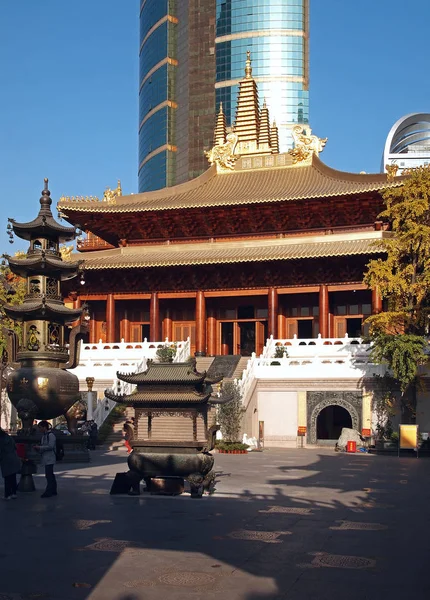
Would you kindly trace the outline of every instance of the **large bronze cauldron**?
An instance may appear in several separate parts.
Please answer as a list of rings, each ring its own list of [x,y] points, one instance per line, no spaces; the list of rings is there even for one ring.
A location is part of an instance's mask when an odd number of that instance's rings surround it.
[[[189,482],[192,496],[201,496],[204,489],[210,490],[214,480],[212,469],[214,462],[214,458],[209,452],[189,453],[172,452],[159,453],[150,451],[141,453],[135,451],[130,454],[128,461],[128,465],[131,471],[138,474],[148,485],[152,477],[177,477],[184,478]]]
[[[31,428],[34,419],[50,419],[65,415],[72,429],[75,429],[74,423],[76,415],[68,413],[69,409],[80,399],[78,378],[73,374],[59,368],[45,367],[23,367],[13,371],[8,377],[7,388],[9,397],[12,403],[16,408],[23,425],[24,430]]]

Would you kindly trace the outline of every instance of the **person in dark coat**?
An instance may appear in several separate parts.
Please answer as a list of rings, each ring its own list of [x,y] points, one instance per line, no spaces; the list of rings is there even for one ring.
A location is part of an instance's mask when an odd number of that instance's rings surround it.
[[[94,420],[90,420],[89,423],[89,446],[88,444],[89,449],[94,450],[96,449],[97,440],[98,436],[98,427]]]
[[[5,488],[5,492],[4,494],[5,500],[16,499],[17,497],[17,475],[21,470],[21,460],[16,451],[15,443],[12,437],[7,434],[4,430],[0,429],[0,466],[2,475],[4,479]]]

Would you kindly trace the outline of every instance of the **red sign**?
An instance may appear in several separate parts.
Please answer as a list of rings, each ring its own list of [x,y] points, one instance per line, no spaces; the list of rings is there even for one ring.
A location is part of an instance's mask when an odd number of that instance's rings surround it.
[[[307,428],[305,427],[307,426],[299,426],[297,435],[300,437],[302,437],[306,435]]]
[[[362,429],[362,436],[365,437],[371,437],[371,429]]]

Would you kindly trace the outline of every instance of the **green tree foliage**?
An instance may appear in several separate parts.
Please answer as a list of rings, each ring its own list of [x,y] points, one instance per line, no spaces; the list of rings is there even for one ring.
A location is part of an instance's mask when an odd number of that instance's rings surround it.
[[[430,247],[430,168],[420,167],[411,171],[402,186],[387,189],[383,195],[386,209],[379,215],[382,220],[391,224],[391,233],[377,244],[386,256],[369,262],[364,281],[370,288],[378,288],[382,298],[386,299],[388,310],[367,319],[371,340],[373,344],[372,357],[376,362],[387,364],[399,386],[402,396],[403,407],[408,408],[412,418],[415,413],[418,366],[426,363],[428,359],[425,353],[429,323]]]
[[[6,304],[20,304],[23,302],[26,291],[26,280],[13,274],[7,265],[0,265],[0,306],[1,326],[8,329],[14,329],[19,335],[21,331],[19,324],[15,323],[5,316],[3,305]],[[0,327],[0,350],[1,356],[6,348],[6,341]]]
[[[221,391],[221,398],[226,400],[226,402],[220,405],[218,411],[218,423],[225,442],[236,442],[240,441],[240,437],[243,411],[240,392],[238,387],[234,382],[228,381],[223,383]]]

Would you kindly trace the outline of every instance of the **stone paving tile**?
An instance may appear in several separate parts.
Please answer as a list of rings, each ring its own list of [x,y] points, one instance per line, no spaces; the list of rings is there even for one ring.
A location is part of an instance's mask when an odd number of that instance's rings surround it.
[[[107,454],[96,451],[92,465],[57,465],[60,496],[45,501],[38,498],[45,482],[40,474],[35,479],[40,493],[23,495],[14,503],[0,503],[1,536],[8,541],[1,547],[0,566],[2,572],[0,592],[12,596],[13,600],[30,600],[30,594],[39,594],[47,600],[143,600],[222,597],[228,600],[325,599],[341,596],[351,600],[412,598],[420,600],[420,590],[428,582],[427,566],[430,562],[428,547],[430,484],[430,461],[405,458],[338,455],[329,450],[270,450],[246,456],[246,463],[228,455],[216,455],[217,494],[196,501],[188,497],[108,496],[115,472],[125,470],[126,455],[121,451]],[[323,565],[315,559],[322,556],[360,557],[374,562],[374,566],[354,569],[344,565]],[[55,547],[49,577],[41,579],[44,547]],[[371,530],[365,525],[377,524],[387,529]],[[409,584],[414,592],[413,596],[407,593]],[[24,563],[27,577],[22,577]]]

